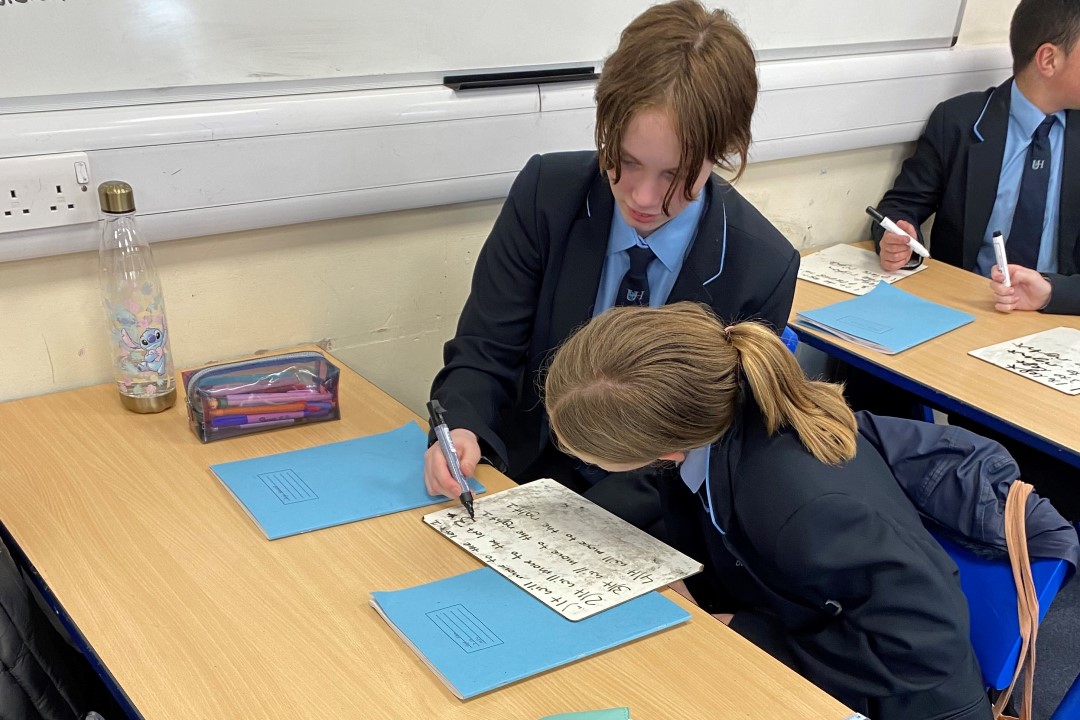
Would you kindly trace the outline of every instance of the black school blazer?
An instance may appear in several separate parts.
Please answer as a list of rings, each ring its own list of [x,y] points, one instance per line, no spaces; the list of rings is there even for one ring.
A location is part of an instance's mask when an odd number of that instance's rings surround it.
[[[968,611],[955,564],[923,527],[918,515],[875,448],[860,435],[855,458],[837,467],[824,464],[813,457],[790,427],[769,436],[757,407],[746,388],[732,426],[711,450],[707,487],[692,495],[675,472],[661,486],[664,521],[673,545],[705,565],[705,572],[686,581],[695,598],[711,612],[735,612],[731,627],[849,706],[877,720],[988,719],[989,708],[969,636]]]
[[[912,156],[905,160],[892,188],[886,192],[877,208],[892,219],[906,219],[917,228],[933,214],[935,218],[931,236],[930,251],[934,258],[970,271],[975,270],[977,257],[995,201],[1007,134],[1012,82],[1012,78],[998,87],[962,95],[942,102],[933,110]],[[1074,275],[1080,268],[1080,126],[1080,112],[1067,110],[1059,214],[1058,245],[1058,269],[1062,275]],[[877,247],[884,230],[873,223],[872,234]]]
[[[455,337],[444,348],[444,366],[433,382],[431,396],[443,403],[450,428],[466,428],[478,433],[486,457],[513,478],[530,465],[550,441],[540,391],[542,365],[571,332],[591,318],[607,247],[614,201],[606,176],[600,172],[596,152],[569,152],[534,156],[520,172],[477,259],[470,294],[462,312]],[[705,302],[725,321],[757,319],[781,330],[789,318],[800,257],[788,241],[748,202],[721,178],[712,176],[704,188],[708,203],[692,246],[668,300]]]

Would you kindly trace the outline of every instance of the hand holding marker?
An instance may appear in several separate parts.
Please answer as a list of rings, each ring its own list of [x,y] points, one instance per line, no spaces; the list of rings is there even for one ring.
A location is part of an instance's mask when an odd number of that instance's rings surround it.
[[[924,258],[929,258],[931,253],[914,237],[903,230],[893,221],[881,213],[871,206],[866,207],[867,214],[887,231],[903,237],[908,237],[907,244],[914,252]]]
[[[461,491],[459,499],[467,511],[471,519],[475,520],[473,495],[461,468],[456,449],[450,435],[450,431],[444,419],[445,410],[437,400],[432,400],[427,405],[430,415],[430,421],[452,476],[457,482]]]

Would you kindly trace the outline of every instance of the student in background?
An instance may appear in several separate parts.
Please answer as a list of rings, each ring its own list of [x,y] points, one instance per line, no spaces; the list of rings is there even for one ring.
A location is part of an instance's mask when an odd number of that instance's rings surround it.
[[[1074,111],[1080,107],[1080,0],[1021,0],[1013,15],[1009,34],[1015,75],[1000,86],[946,100],[935,108],[917,145],[877,208],[906,231],[921,238],[920,224],[935,214],[930,250],[934,258],[989,277],[994,261],[992,235],[996,230],[1005,234],[1010,262],[1041,272],[1074,275],[1080,267],[1080,115]],[[883,269],[892,271],[918,260],[902,236],[885,232],[876,224],[871,227]]]
[[[754,55],[746,37],[723,11],[710,11],[694,0],[679,0],[649,8],[625,29],[597,84],[596,152],[570,152],[533,156],[520,173],[477,260],[471,289],[454,338],[444,346],[445,365],[433,382],[431,397],[440,401],[466,475],[484,457],[519,482],[550,476],[641,528],[661,533],[654,472],[610,473],[569,459],[553,447],[538,389],[540,365],[576,326],[616,305],[629,303],[656,306],[679,300],[702,301],[726,317],[757,318],[777,332],[787,323],[800,259],[790,244],[760,213],[712,171],[714,166],[730,169],[745,164],[757,91]],[[433,445],[425,457],[425,483],[430,494],[459,494],[438,447]]]
[[[934,215],[930,251],[935,259],[990,277],[995,261],[992,239],[995,230],[1005,235],[1009,262],[1031,272],[1020,272],[1018,291],[1039,293],[1046,289],[1033,273],[1045,274],[1052,291],[1050,304],[1044,308],[1007,292],[997,308],[1042,309],[1048,312],[1069,312],[1079,292],[1076,275],[1080,270],[1080,102],[1080,0],[1020,0],[1011,20],[1010,37],[1014,76],[998,87],[955,97],[936,106],[912,155],[905,162],[877,209],[921,240],[921,224]],[[1075,480],[1075,468],[960,415],[951,413],[948,421],[1002,443],[1019,463],[1022,476],[1072,520],[1080,518],[1080,491]],[[883,415],[918,416],[915,398],[854,368],[842,368],[836,376],[846,380],[846,393],[853,407]],[[902,236],[886,232],[875,223],[872,228],[882,268],[891,271],[919,261]]]
[[[991,712],[969,638],[967,607],[954,563],[928,533],[876,448],[856,433],[856,422],[837,385],[807,380],[794,357],[771,331],[752,321],[726,325],[702,305],[679,303],[662,308],[620,308],[598,317],[571,337],[556,353],[545,379],[545,402],[555,437],[565,452],[614,472],[666,464],[661,490],[665,526],[675,547],[704,563],[705,571],[684,584],[694,600],[733,628],[838,699],[875,720],[989,720]]]
[[[1007,313],[1017,310],[1026,311],[1038,311],[1054,314],[1080,314],[1080,276],[1045,275],[1033,270],[1009,263],[1010,286],[1004,285],[1004,277],[999,269],[995,266],[992,272],[991,289],[995,297],[995,310]]]

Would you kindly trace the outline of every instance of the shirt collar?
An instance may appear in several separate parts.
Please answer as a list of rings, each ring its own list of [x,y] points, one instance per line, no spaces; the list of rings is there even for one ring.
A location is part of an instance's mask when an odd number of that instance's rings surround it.
[[[699,492],[706,477],[711,445],[707,445],[687,451],[685,458],[680,467],[680,475],[685,485],[694,493]]]
[[[667,270],[673,272],[679,267],[693,238],[704,208],[703,191],[678,214],[644,239],[631,227],[627,224],[617,204],[614,210],[611,241],[608,246],[607,255],[624,252],[635,245],[650,247]]]
[[[1047,116],[1025,96],[1014,81],[1011,88],[1010,113],[1010,120],[1014,122],[1024,137],[1030,139],[1037,128]],[[1053,114],[1059,124],[1064,128],[1065,124],[1065,111],[1058,111]]]

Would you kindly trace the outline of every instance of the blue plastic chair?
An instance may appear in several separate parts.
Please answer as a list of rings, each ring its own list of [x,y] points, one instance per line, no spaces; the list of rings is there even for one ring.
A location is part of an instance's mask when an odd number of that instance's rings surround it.
[[[1020,634],[1016,592],[1009,560],[983,558],[935,534],[936,539],[957,564],[962,588],[968,602],[970,619],[970,637],[986,685],[996,690],[1007,688],[1015,671],[1022,643]],[[1031,562],[1032,576],[1039,605],[1039,622],[1041,623],[1052,601],[1065,579],[1069,566],[1066,561],[1054,559],[1036,559]],[[1080,691],[1074,685],[1078,702],[1080,702]]]
[[[1080,676],[1078,676],[1063,698],[1051,717],[1050,720],[1077,720],[1080,716]]]
[[[781,334],[781,339],[791,352],[795,352],[797,348],[799,341],[797,333],[790,326],[786,326]]]

